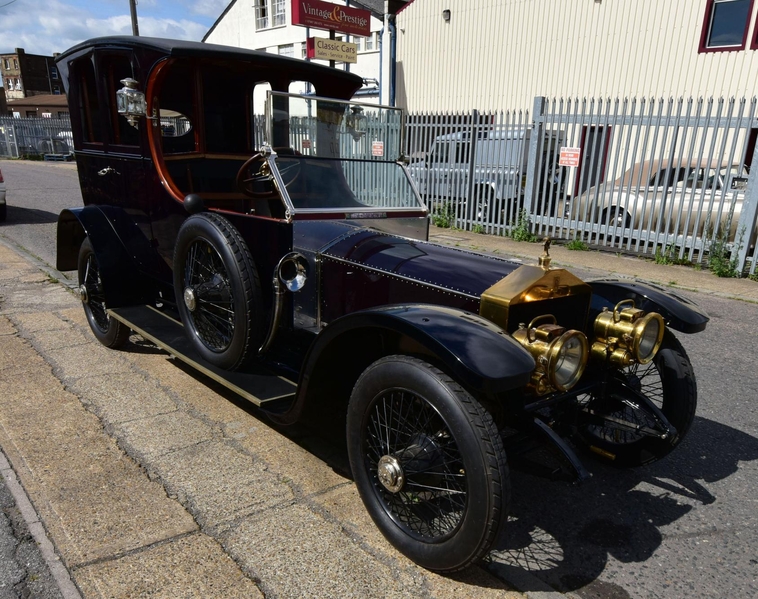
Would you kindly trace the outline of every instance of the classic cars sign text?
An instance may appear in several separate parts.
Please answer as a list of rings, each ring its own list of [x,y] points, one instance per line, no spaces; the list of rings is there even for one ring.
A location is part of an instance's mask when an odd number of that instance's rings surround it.
[[[355,9],[347,6],[328,3],[317,0],[291,0],[292,14],[292,24],[297,25],[341,32],[347,34],[368,37],[370,33],[370,14],[368,10]]]

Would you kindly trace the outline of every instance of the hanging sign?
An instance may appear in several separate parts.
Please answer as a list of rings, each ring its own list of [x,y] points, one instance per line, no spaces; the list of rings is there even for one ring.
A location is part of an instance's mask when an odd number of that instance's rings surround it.
[[[350,63],[357,63],[357,44],[315,37],[307,39],[307,58],[329,60]]]
[[[296,25],[340,32],[347,34],[368,37],[370,33],[370,21],[371,13],[367,10],[353,8],[343,5],[334,4],[317,0],[291,0],[292,24]]]

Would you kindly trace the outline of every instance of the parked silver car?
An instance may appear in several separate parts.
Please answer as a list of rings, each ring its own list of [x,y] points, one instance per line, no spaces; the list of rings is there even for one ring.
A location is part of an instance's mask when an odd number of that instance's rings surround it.
[[[589,189],[567,206],[565,215],[573,219],[608,225],[618,228],[645,230],[674,234],[679,238],[703,237],[715,234],[726,235],[729,241],[753,242],[745,233],[737,230],[748,172],[746,167],[736,164],[712,162],[707,164],[690,161],[677,162],[659,159],[636,163],[615,181],[602,183]]]

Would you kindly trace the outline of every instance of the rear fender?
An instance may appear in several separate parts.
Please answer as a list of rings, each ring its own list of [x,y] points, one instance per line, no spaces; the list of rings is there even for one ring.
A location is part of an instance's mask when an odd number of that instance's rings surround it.
[[[151,303],[156,294],[154,286],[145,274],[155,269],[159,258],[148,240],[130,216],[120,208],[105,206],[87,206],[62,211],[59,215],[57,229],[57,269],[63,271],[77,270],[79,250],[84,239],[88,236],[97,258],[107,305],[112,308],[141,303]]]
[[[620,301],[627,299],[634,299],[635,306],[647,312],[656,312],[660,314],[669,328],[685,333],[696,333],[704,330],[709,319],[706,313],[690,300],[664,289],[650,284],[631,281],[607,279],[588,282],[593,290],[591,310],[594,316],[604,308],[612,309]]]

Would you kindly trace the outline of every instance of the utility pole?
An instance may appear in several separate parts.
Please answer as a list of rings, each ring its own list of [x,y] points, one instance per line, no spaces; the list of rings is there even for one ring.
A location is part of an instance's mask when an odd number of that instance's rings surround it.
[[[136,8],[137,0],[129,0],[131,17],[133,36],[139,36],[139,33]]]

